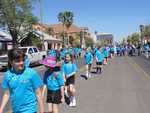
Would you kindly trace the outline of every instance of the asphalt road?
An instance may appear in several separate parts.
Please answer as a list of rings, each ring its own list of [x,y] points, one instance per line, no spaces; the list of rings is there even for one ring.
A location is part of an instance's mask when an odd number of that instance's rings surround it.
[[[99,76],[93,77],[89,80],[83,80],[79,81],[76,85],[77,91],[77,107],[75,108],[70,108],[65,105],[60,107],[62,108],[60,109],[62,113],[150,113],[150,106],[149,108],[150,102],[150,97],[149,99],[150,91],[150,80],[141,68],[137,65],[135,61],[128,57],[119,57],[112,60],[111,65],[109,65],[105,66],[103,73]]]
[[[71,108],[65,104],[60,105],[60,113],[150,113],[150,97],[149,99],[150,91],[150,80],[149,73],[143,69],[143,67],[136,62],[135,58],[129,57],[117,57],[113,59],[112,59],[108,65],[104,66],[103,73],[99,75],[93,74],[92,78],[91,78],[87,80],[79,78],[76,83],[77,97],[77,107],[73,108]],[[82,70],[79,74],[84,74],[84,69],[81,69],[84,67],[78,69]],[[36,70],[42,70],[42,68],[41,67]]]
[[[131,57],[144,71],[150,75],[150,59],[146,59],[145,56],[133,56],[135,57]]]

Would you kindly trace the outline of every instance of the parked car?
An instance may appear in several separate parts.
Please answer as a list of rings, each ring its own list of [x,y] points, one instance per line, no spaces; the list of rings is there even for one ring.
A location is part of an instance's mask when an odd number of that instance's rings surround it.
[[[41,60],[47,56],[47,52],[45,51],[40,51],[37,47],[33,46],[29,46],[25,47],[19,47],[20,50],[21,48],[28,57],[31,64],[38,64],[39,60]]]
[[[6,69],[8,64],[8,57],[5,53],[5,55],[0,56],[0,70]]]

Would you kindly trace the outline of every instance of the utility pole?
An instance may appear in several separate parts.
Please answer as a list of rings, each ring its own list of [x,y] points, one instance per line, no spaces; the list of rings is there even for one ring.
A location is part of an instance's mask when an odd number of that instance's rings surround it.
[[[82,32],[82,33],[81,46],[81,48],[84,48],[85,46],[85,33],[87,29],[88,28],[85,27],[81,28]]]
[[[145,37],[143,37],[144,25],[140,25],[140,33],[141,45],[143,45],[143,40],[144,42],[143,38]]]
[[[40,21],[42,26],[43,25],[43,7],[42,6],[44,5],[42,4],[42,0],[39,0],[39,3],[40,3]],[[44,45],[44,35],[43,34],[42,28],[41,28],[42,50],[45,50],[45,45]],[[41,26],[41,27],[43,27]]]
[[[144,25],[140,25],[139,27],[140,29],[140,48],[142,48],[143,46],[143,40],[144,36],[143,38]],[[140,50],[141,50],[142,49],[140,49]]]

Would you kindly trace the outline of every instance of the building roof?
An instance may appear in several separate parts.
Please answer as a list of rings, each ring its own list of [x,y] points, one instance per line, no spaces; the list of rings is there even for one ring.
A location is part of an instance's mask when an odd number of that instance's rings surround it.
[[[33,34],[38,37],[42,40],[42,37],[44,38],[44,41],[53,41],[53,42],[61,42],[61,40],[60,39],[57,39],[39,30],[33,30]],[[20,40],[18,40],[20,42],[26,38],[26,36],[23,38],[20,39]],[[26,34],[27,35],[27,34]]]
[[[150,35],[148,35],[143,38],[146,40],[150,40]]]
[[[59,39],[57,39],[49,35],[38,30],[36,30],[35,29],[34,34],[41,37],[43,35],[45,41],[50,41],[61,42],[61,40]]]
[[[41,26],[43,30],[46,30],[46,28],[50,27],[55,31],[53,32],[57,34],[58,33],[62,33],[64,30],[64,28],[62,24],[53,24],[49,25],[45,24],[36,24],[35,26],[34,24],[34,28],[36,26],[37,27],[38,25],[41,29]],[[75,25],[71,25],[69,29],[67,31],[68,33],[72,33],[81,32],[82,30],[82,28]]]

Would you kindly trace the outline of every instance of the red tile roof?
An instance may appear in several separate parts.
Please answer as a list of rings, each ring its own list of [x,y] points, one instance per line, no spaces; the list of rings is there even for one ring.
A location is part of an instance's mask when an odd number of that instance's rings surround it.
[[[54,33],[62,33],[64,29],[63,25],[61,24],[54,24],[50,25],[42,24],[38,24],[33,26],[38,26],[43,28],[41,29],[47,29],[45,28],[51,27],[54,31]],[[80,27],[75,26],[77,25],[71,25],[69,29],[66,31],[69,33],[74,33],[82,31],[82,28]]]
[[[148,35],[143,38],[146,40],[150,40],[150,35]]]

